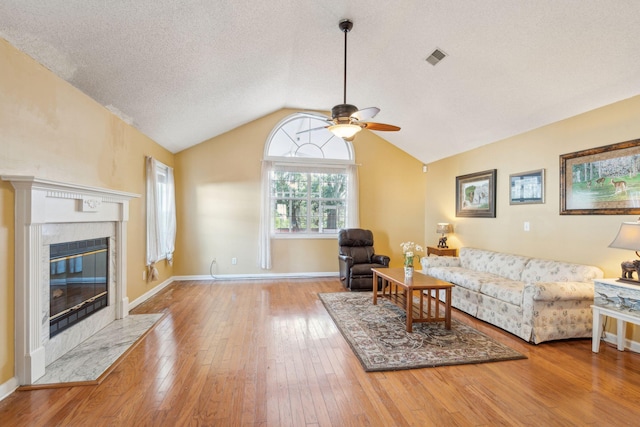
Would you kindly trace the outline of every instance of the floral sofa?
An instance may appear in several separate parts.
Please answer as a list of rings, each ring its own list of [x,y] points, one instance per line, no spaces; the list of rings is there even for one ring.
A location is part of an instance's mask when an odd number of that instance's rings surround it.
[[[458,257],[430,256],[421,258],[423,273],[457,285],[452,289],[452,306],[471,315],[501,328],[527,341],[538,344],[545,341],[571,338],[592,337],[592,312],[590,307],[594,299],[594,279],[603,277],[603,271],[596,267],[535,258],[480,249],[463,247]]]

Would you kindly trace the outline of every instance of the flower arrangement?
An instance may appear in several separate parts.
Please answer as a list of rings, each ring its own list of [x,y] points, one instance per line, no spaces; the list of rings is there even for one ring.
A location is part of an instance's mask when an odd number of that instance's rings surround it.
[[[414,259],[418,252],[423,252],[423,247],[413,242],[402,242],[401,245],[404,257],[404,267],[413,267]]]

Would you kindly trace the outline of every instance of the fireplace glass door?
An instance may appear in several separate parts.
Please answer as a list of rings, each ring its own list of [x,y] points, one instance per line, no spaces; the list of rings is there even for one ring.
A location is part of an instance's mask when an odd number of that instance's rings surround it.
[[[50,245],[50,335],[51,337],[94,313],[100,309],[107,306],[108,280],[108,238],[101,238]]]

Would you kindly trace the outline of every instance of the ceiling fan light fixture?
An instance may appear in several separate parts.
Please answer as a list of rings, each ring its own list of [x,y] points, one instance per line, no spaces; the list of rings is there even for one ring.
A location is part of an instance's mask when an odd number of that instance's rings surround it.
[[[362,130],[361,126],[353,124],[337,124],[328,127],[329,131],[330,131],[335,135],[341,138],[349,140],[353,138],[356,134]]]

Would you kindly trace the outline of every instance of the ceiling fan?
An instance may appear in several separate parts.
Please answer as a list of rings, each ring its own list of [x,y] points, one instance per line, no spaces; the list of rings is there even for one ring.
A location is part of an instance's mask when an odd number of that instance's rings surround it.
[[[360,110],[354,105],[346,103],[347,58],[347,34],[353,27],[353,22],[347,18],[339,22],[339,28],[344,34],[345,39],[344,60],[344,72],[343,103],[333,107],[331,111],[332,117],[319,116],[324,120],[328,121],[328,125],[299,132],[298,133],[308,132],[326,128],[335,135],[348,141],[352,141],[357,133],[363,129],[367,129],[379,131],[399,131],[400,127],[392,125],[366,121],[376,116],[380,109],[376,107],[365,108]]]

